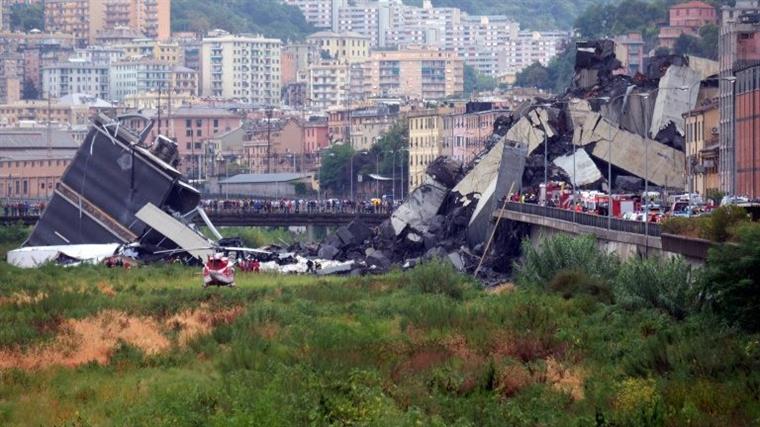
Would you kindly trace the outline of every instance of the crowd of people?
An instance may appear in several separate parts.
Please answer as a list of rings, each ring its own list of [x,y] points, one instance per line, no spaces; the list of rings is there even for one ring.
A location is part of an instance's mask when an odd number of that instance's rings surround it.
[[[41,215],[45,208],[45,202],[41,201],[36,202],[32,201],[1,201],[3,215],[7,217],[34,216]]]
[[[204,200],[200,203],[207,213],[214,214],[269,214],[273,213],[286,214],[347,213],[391,213],[396,206],[390,198],[374,198],[367,200],[329,199],[284,199],[274,200],[252,199],[222,199]]]

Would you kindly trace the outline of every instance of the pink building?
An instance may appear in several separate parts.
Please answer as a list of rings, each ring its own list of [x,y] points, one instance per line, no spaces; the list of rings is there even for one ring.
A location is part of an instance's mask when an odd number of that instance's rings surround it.
[[[307,154],[313,154],[329,146],[329,134],[327,121],[323,120],[321,121],[311,121],[306,124],[304,130],[304,141],[305,149]]]
[[[166,117],[167,111],[162,111],[161,121],[155,124],[147,140],[152,142],[159,134],[169,136],[177,142],[180,159],[179,170],[189,176],[195,176],[205,155],[210,150],[209,142],[219,136],[241,126],[243,121],[241,116],[226,109],[199,106],[195,107],[183,107],[171,112],[171,118]],[[130,128],[139,129],[143,124],[135,120],[131,120],[127,123]],[[156,120],[156,111],[147,114]]]
[[[707,24],[717,24],[718,20],[716,9],[709,4],[699,1],[692,1],[672,6],[669,10],[669,26],[674,27],[690,28],[695,31]]]
[[[485,141],[493,134],[493,125],[497,117],[504,114],[503,110],[488,109],[483,111],[476,111],[480,108],[488,107],[484,105],[489,103],[469,103],[465,112],[457,112],[443,116],[443,154],[466,163],[471,161],[485,147]]]

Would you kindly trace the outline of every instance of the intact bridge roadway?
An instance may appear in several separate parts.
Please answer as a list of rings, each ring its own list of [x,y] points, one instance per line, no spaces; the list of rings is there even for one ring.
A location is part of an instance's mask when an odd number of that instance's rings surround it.
[[[207,213],[208,217],[215,226],[266,226],[271,227],[304,226],[312,225],[317,226],[338,226],[345,225],[358,218],[369,226],[376,226],[390,217],[390,213],[368,213],[340,212],[284,213],[280,212],[266,213],[244,212],[212,212]],[[35,225],[39,219],[39,215],[9,216],[0,216],[0,224],[5,225],[19,224],[28,225]]]

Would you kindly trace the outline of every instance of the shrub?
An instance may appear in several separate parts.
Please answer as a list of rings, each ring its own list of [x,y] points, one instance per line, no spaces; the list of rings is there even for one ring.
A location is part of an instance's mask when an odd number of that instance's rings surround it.
[[[612,292],[608,284],[597,278],[589,277],[584,271],[576,270],[566,270],[558,273],[555,276],[549,283],[548,287],[551,291],[559,293],[566,299],[582,295],[586,295],[591,296],[602,302],[609,303],[613,303]]]
[[[442,294],[454,299],[462,299],[466,288],[471,286],[470,278],[458,272],[450,263],[436,259],[417,266],[406,274],[406,280],[411,288],[421,293],[436,294]]]
[[[571,237],[564,235],[559,235],[555,237],[542,239],[537,247],[532,246],[529,240],[525,240],[522,245],[522,261],[515,266],[518,283],[529,286],[544,287],[561,271],[584,271],[592,280],[605,281],[614,276],[618,263],[615,257],[604,253],[597,247],[595,238],[591,236]]]
[[[645,259],[634,259],[626,263],[621,267],[614,287],[615,297],[618,303],[630,309],[653,308],[661,310],[680,320],[697,308],[697,294],[695,282],[696,275],[691,266],[679,257],[664,260],[659,258]]]
[[[20,224],[5,226],[0,226],[0,244],[19,244],[25,240],[28,236],[30,232],[30,228],[24,225]]]
[[[743,208],[732,205],[721,207],[715,210],[700,223],[702,226],[701,232],[702,238],[717,242],[724,242],[728,240],[731,235],[732,228],[737,227],[740,223],[748,221],[748,217],[747,213]]]
[[[705,299],[719,316],[748,330],[755,332],[760,331],[760,276],[760,224],[746,224],[738,228],[737,235],[739,239],[738,244],[727,244],[710,249],[708,256],[706,271],[704,278]]]

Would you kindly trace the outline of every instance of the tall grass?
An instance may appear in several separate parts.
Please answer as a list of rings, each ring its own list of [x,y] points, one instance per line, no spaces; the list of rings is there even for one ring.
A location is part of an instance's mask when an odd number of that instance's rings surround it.
[[[614,288],[617,302],[623,306],[630,309],[653,308],[662,310],[678,319],[683,319],[687,314],[697,312],[699,292],[697,285],[697,272],[679,256],[665,260],[658,258],[641,259],[637,258],[623,264],[614,282]]]
[[[608,280],[615,275],[619,261],[613,256],[606,254],[599,249],[593,236],[572,237],[565,235],[559,235],[551,238],[544,238],[534,247],[529,240],[525,240],[522,245],[522,260],[516,265],[517,277],[517,282],[523,285],[542,288],[547,286],[557,274],[563,271],[583,271],[591,279],[604,281]]]

